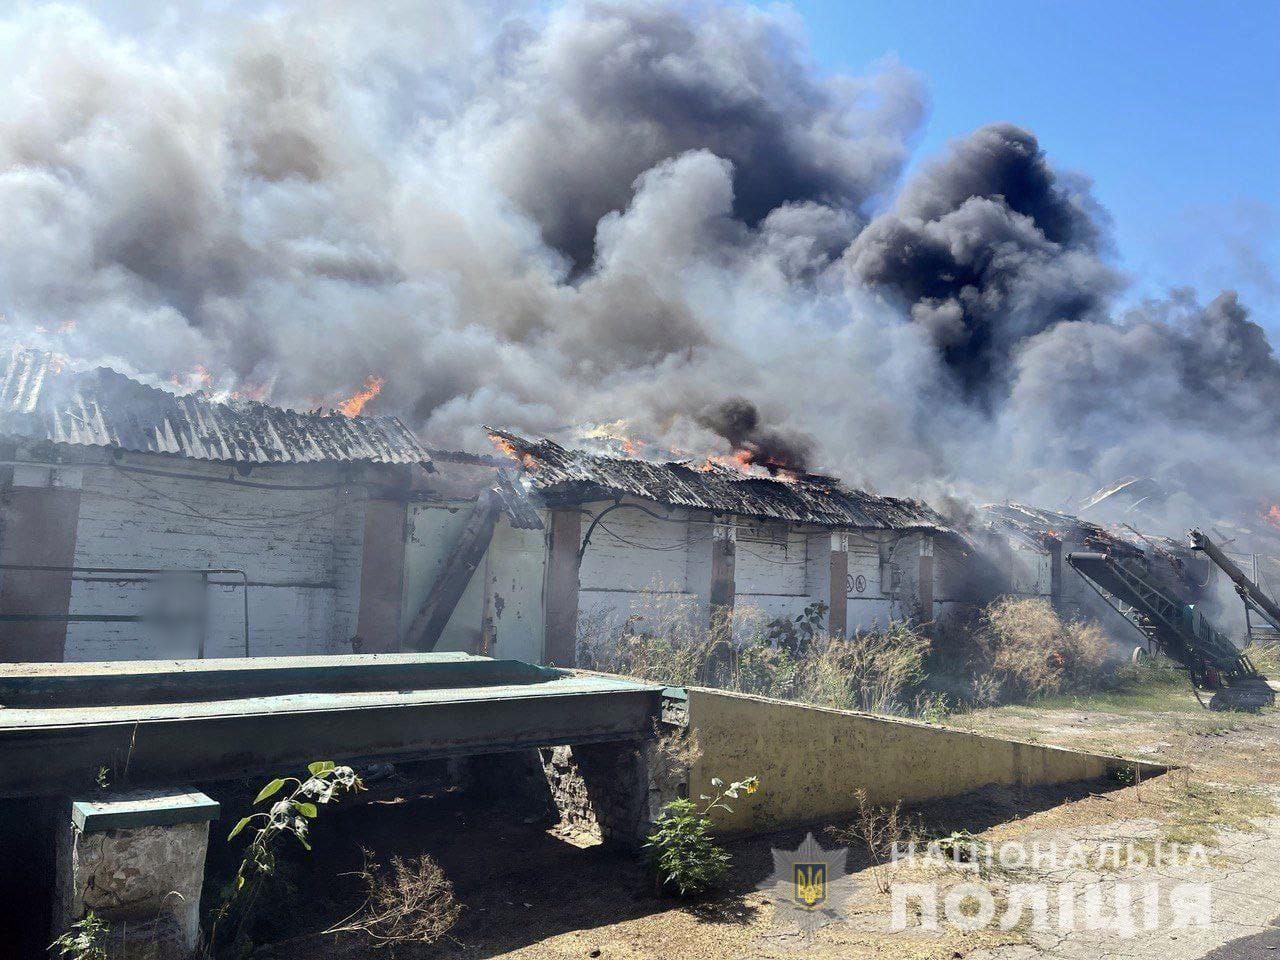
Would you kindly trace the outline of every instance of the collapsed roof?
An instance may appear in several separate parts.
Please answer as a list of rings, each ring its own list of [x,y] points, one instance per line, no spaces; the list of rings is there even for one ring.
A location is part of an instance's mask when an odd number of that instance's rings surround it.
[[[1110,525],[1105,527],[1073,515],[1013,502],[983,505],[977,509],[987,529],[1033,546],[1042,547],[1047,540],[1072,541],[1081,543],[1088,549],[1106,552],[1126,552],[1184,558],[1192,553],[1190,547],[1181,541],[1160,535],[1145,533],[1130,525]]]
[[[0,358],[0,437],[178,456],[202,460],[256,463],[302,463],[357,462],[381,464],[431,464],[430,455],[403,423],[393,416],[347,416],[332,412],[299,412],[249,400],[216,401],[201,393],[180,396],[139,382],[107,367],[80,371],[53,354],[16,347]]]
[[[548,439],[531,439],[501,430],[489,430],[491,438],[523,465],[526,483],[550,503],[570,503],[628,495],[668,506],[707,510],[712,512],[841,528],[922,529],[952,532],[943,518],[927,505],[917,500],[890,498],[848,489],[832,478],[807,475],[788,480],[751,474],[707,460],[657,462],[569,450]]]

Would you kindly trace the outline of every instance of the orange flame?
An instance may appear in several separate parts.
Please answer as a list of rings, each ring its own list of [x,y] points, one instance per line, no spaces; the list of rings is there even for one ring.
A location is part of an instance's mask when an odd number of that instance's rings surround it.
[[[748,475],[763,474],[767,472],[757,467],[752,463],[750,451],[738,450],[730,455],[711,454],[707,456],[705,465],[698,468],[705,472],[710,472],[717,466],[724,467]]]
[[[337,404],[336,408],[339,412],[348,417],[355,417],[360,415],[367,403],[379,395],[386,379],[375,375],[370,375],[365,379],[363,388],[355,393],[350,397]]]
[[[537,468],[536,460],[529,453],[520,451],[515,444],[501,437],[490,435],[490,440],[499,451],[509,457],[520,461],[525,469],[531,471]]]
[[[626,419],[618,419],[613,421],[595,425],[582,431],[581,437],[606,441],[617,444],[623,453],[630,457],[640,456],[641,448],[647,444],[645,440],[631,437],[627,432],[631,427]]]
[[[1268,523],[1277,528],[1280,528],[1280,505],[1271,505],[1264,517]]]
[[[204,364],[196,362],[186,374],[172,374],[167,378],[167,382],[180,389],[191,391],[208,389],[212,384],[214,379],[212,374]]]

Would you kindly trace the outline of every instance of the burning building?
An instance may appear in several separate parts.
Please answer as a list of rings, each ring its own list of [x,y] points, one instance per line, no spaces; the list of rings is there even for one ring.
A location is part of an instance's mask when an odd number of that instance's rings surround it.
[[[0,512],[0,617],[6,625],[0,658],[11,661],[147,659],[399,651],[462,651],[560,665],[574,663],[580,617],[623,625],[657,594],[711,621],[714,612],[750,608],[769,619],[792,620],[822,604],[826,629],[836,636],[901,620],[930,624],[1007,592],[1049,598],[1064,614],[1116,617],[1064,563],[1064,554],[1081,549],[1157,556],[1171,584],[1191,603],[1211,595],[1202,559],[1175,543],[1018,504],[989,505],[963,521],[948,520],[925,503],[851,489],[832,478],[733,458],[662,460],[568,449],[553,441],[491,431],[504,457],[429,450],[397,418],[327,410],[298,412],[251,400],[173,393],[104,368],[79,370],[49,354],[13,349],[0,369],[0,441],[3,445]]]
[[[749,605],[771,617],[793,619],[816,601],[827,606],[827,628],[835,635],[900,619],[934,622],[967,598],[954,594],[971,547],[961,535],[927,504],[849,489],[833,479],[812,474],[778,475],[713,460],[657,461],[572,451],[548,439],[530,439],[502,431],[491,431],[495,443],[521,465],[521,482],[546,508],[549,532],[546,588],[547,658],[557,663],[570,662],[575,625],[580,615],[594,614],[625,622],[642,596],[661,593],[695,604],[709,618],[713,609]]]
[[[454,523],[498,478],[490,469],[478,484],[439,479],[430,454],[397,418],[322,411],[303,413],[246,400],[216,401],[202,394],[179,396],[108,369],[76,370],[50,354],[13,349],[0,364],[0,470],[0,620],[5,621],[0,660],[100,660],[393,651],[431,584]],[[469,594],[456,599],[456,616],[435,637],[441,649],[473,649],[486,622],[491,636],[527,613],[509,590],[503,617],[484,608],[497,602],[477,579]],[[536,530],[535,553],[542,549],[538,517],[512,511],[516,499],[491,492],[486,498],[501,501],[494,537],[506,544],[522,524]],[[487,568],[492,577],[509,579],[498,561]],[[512,640],[516,654],[539,653]],[[522,557],[518,548],[500,555]]]

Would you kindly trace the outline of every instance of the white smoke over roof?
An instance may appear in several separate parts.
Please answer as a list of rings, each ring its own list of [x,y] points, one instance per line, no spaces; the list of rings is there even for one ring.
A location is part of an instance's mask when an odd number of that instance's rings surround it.
[[[372,411],[401,414],[432,444],[483,449],[486,421],[540,434],[570,423],[626,419],[635,431],[692,453],[728,446],[720,422],[751,423],[750,442],[773,449],[783,437],[809,441],[810,466],[894,493],[955,492],[1068,507],[1120,475],[1153,475],[1169,487],[1170,524],[1222,490],[1261,505],[1271,488],[1280,370],[1264,334],[1230,293],[1203,305],[1188,291],[1117,317],[1114,299],[1124,282],[1109,261],[1108,225],[1082,177],[1056,170],[1031,132],[1000,123],[979,130],[896,189],[925,108],[922,79],[890,61],[863,77],[822,77],[811,64],[794,14],[715,0],[638,0],[531,7],[443,0],[378,6],[312,2],[247,14],[173,17],[129,36],[82,7],[24,7],[0,23],[0,300],[10,337],[160,380],[205,366],[217,385],[304,407],[352,394],[371,374],[386,378]]]

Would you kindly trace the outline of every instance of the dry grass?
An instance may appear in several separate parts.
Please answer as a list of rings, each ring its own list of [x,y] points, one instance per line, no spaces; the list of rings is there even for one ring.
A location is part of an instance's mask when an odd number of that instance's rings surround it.
[[[1109,644],[1101,628],[1091,621],[1062,620],[1047,601],[1007,596],[992,603],[966,629],[947,640],[966,670],[959,689],[948,691],[949,698],[928,690],[926,667],[934,642],[908,622],[892,622],[882,629],[840,638],[825,633],[825,607],[817,603],[793,620],[771,618],[757,608],[740,606],[728,614],[706,612],[693,597],[656,587],[639,596],[628,619],[620,624],[606,611],[586,612],[579,620],[578,661],[581,666],[679,686],[699,685],[841,709],[938,719],[955,707],[982,707],[1099,690],[1122,679],[1109,659]]]
[[[1063,621],[1048,602],[1037,599],[1003,597],[988,606],[972,639],[976,665],[975,689],[982,698],[1021,701],[1094,685],[1101,679],[1108,657],[1108,642],[1097,623],[1081,621]],[[999,694],[995,693],[992,684],[998,685]]]
[[[878,806],[870,803],[866,791],[859,788],[855,793],[857,816],[853,823],[845,827],[832,827],[827,830],[839,843],[858,844],[866,850],[871,860],[871,870],[873,881],[881,894],[889,893],[890,882],[886,872],[895,848],[920,838],[922,831],[918,818],[913,820],[903,815],[900,801],[891,806]]]
[[[737,607],[730,616],[714,613],[709,619],[691,598],[656,589],[644,594],[625,623],[619,626],[603,612],[588,613],[579,619],[578,662],[580,666],[675,685],[699,685],[843,709],[899,714],[908,713],[924,676],[924,664],[931,640],[906,623],[894,623],[878,632],[859,632],[848,638],[834,638],[819,628],[824,612],[816,604],[795,620],[777,620],[752,607]]]
[[[904,695],[917,687],[924,677],[924,661],[930,647],[930,638],[917,633],[907,624],[892,624],[887,630],[877,633],[856,633],[848,639],[829,639],[816,646],[815,653],[800,664],[797,680],[797,698],[816,705],[881,713],[905,713]]]
[[[1263,643],[1253,643],[1246,647],[1244,652],[1250,659],[1261,673],[1273,678],[1280,676],[1280,643],[1265,642]]]
[[[365,863],[357,875],[366,888],[366,901],[356,913],[328,929],[325,933],[355,933],[364,935],[379,947],[393,947],[411,944],[430,944],[444,936],[456,923],[462,909],[455,899],[452,885],[436,862],[429,855],[407,860],[392,856],[389,868],[380,867],[365,850]]]

